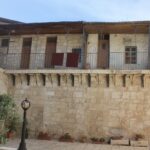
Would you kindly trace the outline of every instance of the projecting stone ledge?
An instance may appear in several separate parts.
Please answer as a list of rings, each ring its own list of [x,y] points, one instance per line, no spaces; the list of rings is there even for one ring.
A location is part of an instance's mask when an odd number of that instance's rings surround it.
[[[111,88],[118,87],[127,87],[131,86],[144,88],[145,87],[150,87],[150,71],[146,70],[95,70],[76,70],[70,69],[68,70],[5,70],[5,72],[4,72],[7,76],[11,85],[18,87],[26,85],[31,86],[41,86],[52,87],[63,86],[78,87],[82,86],[87,87],[113,87]]]

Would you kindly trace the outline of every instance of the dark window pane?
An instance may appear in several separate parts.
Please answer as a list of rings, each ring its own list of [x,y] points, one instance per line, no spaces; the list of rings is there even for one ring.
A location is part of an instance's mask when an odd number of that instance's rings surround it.
[[[127,47],[125,51],[128,52],[130,51],[130,48]]]
[[[31,47],[32,42],[32,38],[24,38],[23,41],[23,47]]]
[[[79,64],[81,62],[81,58],[82,52],[81,48],[73,48],[72,51],[74,53],[78,53],[79,55]]]
[[[1,47],[8,47],[9,45],[9,39],[2,39],[1,43]]]

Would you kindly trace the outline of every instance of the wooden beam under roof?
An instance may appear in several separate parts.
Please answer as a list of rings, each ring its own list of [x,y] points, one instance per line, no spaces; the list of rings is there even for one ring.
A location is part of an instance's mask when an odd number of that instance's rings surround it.
[[[86,33],[98,33],[117,34],[135,34],[135,26],[136,28],[136,34],[149,34],[148,29],[150,22],[145,22],[123,22],[115,23],[87,22],[58,22],[44,23],[40,23],[18,24],[4,25],[0,25],[0,35],[9,35],[7,34],[15,35],[34,34],[64,34],[66,33],[66,29],[68,29],[70,34],[82,34],[83,30],[83,26]]]

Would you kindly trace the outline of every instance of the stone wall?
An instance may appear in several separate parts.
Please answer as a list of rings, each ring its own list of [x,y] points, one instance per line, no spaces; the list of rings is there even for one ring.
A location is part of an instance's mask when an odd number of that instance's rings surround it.
[[[150,71],[128,71],[90,70],[39,70],[35,71],[31,70],[25,71],[6,71],[7,76],[9,76],[9,84],[8,93],[12,95],[19,107],[22,100],[27,97],[31,102],[31,107],[28,113],[29,123],[30,135],[35,136],[37,135],[39,131],[46,131],[52,134],[59,136],[65,133],[70,133],[73,137],[77,138],[81,136],[94,137],[107,136],[109,137],[115,134],[121,134],[126,137],[130,137],[136,133],[145,135],[146,138],[150,138],[150,110],[149,112],[150,104],[150,94],[149,90],[150,86]]]
[[[7,94],[9,81],[8,82],[8,78],[5,74],[3,69],[0,69],[0,94]]]
[[[120,68],[129,69],[146,69],[148,64],[148,43],[149,37],[148,39],[148,34],[137,34],[139,35],[133,34],[111,34],[110,37],[110,68],[113,69],[122,69]],[[137,64],[129,64],[131,65],[125,64],[125,47],[127,46],[136,46],[137,48]]]

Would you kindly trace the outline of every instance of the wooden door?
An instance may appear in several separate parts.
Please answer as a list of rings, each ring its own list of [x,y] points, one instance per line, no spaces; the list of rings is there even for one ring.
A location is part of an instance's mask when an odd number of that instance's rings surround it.
[[[109,40],[99,40],[99,45],[98,54],[98,58],[97,61],[98,59],[97,65],[98,63],[98,68],[105,69],[107,69],[109,66]]]
[[[54,67],[52,65],[52,54],[55,53],[56,53],[56,49],[57,39],[56,37],[50,37],[48,38],[47,39],[46,47],[45,54],[45,67],[48,68]]]
[[[23,41],[22,49],[21,60],[21,69],[28,69],[30,64],[30,56],[31,50],[32,38],[24,38]]]

